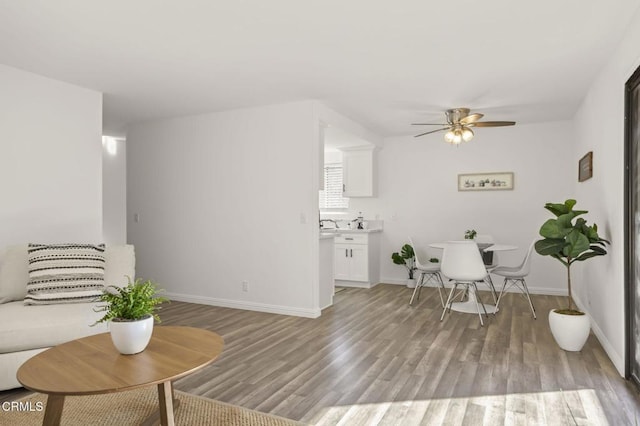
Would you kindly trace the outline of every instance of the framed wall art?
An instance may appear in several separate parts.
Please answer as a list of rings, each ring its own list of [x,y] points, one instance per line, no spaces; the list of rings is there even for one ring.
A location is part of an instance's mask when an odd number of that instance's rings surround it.
[[[462,174],[458,174],[458,191],[478,191],[501,190],[513,190],[514,186],[514,172],[493,172],[491,173],[484,173]]]
[[[580,183],[592,177],[593,173],[593,153],[594,152],[590,151],[579,160],[579,168],[578,179]]]

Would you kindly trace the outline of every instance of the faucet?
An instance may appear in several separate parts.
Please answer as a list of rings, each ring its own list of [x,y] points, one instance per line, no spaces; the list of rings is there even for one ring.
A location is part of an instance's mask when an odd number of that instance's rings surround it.
[[[355,219],[354,219],[350,222],[353,222],[357,223],[357,229],[363,229],[363,225],[364,219],[362,213],[363,212],[359,212],[359,216]]]
[[[337,229],[339,228],[338,223],[336,220],[330,219],[322,219],[319,221],[321,230],[323,227],[323,223],[326,222],[331,222],[335,224],[335,228]]]

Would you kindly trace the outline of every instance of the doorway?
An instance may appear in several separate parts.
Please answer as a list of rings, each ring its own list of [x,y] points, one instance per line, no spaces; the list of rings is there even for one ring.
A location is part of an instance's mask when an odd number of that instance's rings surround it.
[[[625,267],[626,331],[626,352],[625,377],[640,387],[640,66],[626,83],[625,88],[625,229]]]

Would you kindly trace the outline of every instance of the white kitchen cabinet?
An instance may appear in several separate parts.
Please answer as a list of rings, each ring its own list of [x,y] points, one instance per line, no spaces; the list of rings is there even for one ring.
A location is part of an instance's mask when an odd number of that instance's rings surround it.
[[[335,269],[334,278],[342,280],[367,281],[368,275],[367,245],[349,244],[335,244],[334,254],[335,264]]]
[[[343,197],[373,197],[375,194],[375,160],[374,156],[375,150],[373,146],[362,147],[343,149]]]
[[[379,235],[375,233],[355,233],[353,234],[343,234],[336,236],[334,247],[334,276],[336,285],[351,287],[362,287],[369,288],[378,283],[379,253]]]

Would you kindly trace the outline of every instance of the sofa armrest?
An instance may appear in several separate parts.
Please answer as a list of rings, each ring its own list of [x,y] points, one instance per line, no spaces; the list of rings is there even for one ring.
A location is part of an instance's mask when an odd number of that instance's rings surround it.
[[[0,251],[0,304],[24,299],[27,292],[27,284],[29,280],[28,259],[28,244],[9,246]]]

